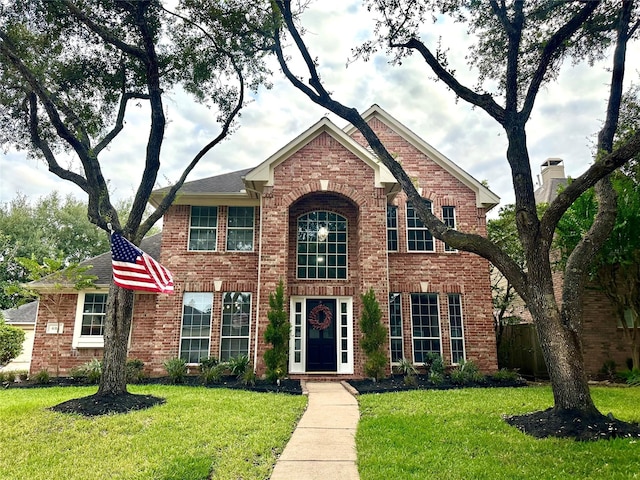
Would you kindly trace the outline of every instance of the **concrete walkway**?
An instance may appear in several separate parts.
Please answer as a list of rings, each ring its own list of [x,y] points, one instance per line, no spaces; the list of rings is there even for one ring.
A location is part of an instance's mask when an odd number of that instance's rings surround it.
[[[331,480],[335,479],[346,480],[358,480],[359,476],[356,464],[355,434],[359,416],[358,402],[345,385],[337,382],[307,382],[306,387],[309,397],[308,406],[286,447],[277,462],[270,480]]]

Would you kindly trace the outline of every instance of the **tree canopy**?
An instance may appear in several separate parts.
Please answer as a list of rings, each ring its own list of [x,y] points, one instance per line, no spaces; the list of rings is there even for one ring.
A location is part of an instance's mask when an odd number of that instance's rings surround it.
[[[499,268],[527,304],[535,321],[553,387],[555,408],[548,414],[562,418],[568,411],[587,418],[600,418],[600,429],[606,432],[605,418],[596,409],[590,396],[584,368],[580,338],[582,328],[581,311],[585,272],[590,260],[609,234],[615,219],[615,200],[608,176],[640,151],[640,131],[614,146],[613,140],[618,124],[625,72],[627,45],[637,32],[640,23],[635,1],[610,2],[548,1],[537,2],[507,1],[469,2],[458,0],[371,0],[364,3],[376,16],[375,38],[355,49],[356,54],[365,59],[382,47],[387,53],[392,65],[400,63],[409,55],[419,56],[432,76],[452,90],[458,98],[482,110],[501,126],[507,139],[506,160],[510,168],[515,197],[515,215],[518,237],[524,253],[525,265],[521,266],[507,251],[485,237],[472,232],[462,232],[449,228],[432,213],[407,174],[355,108],[339,102],[317,72],[323,58],[308,48],[296,3],[286,0],[275,0],[274,14],[282,23],[275,48],[282,70],[292,84],[314,102],[348,121],[359,130],[382,163],[393,173],[421,219],[434,236],[454,248],[479,254]],[[527,141],[527,126],[537,98],[552,84],[565,60],[580,60],[606,57],[611,66],[611,80],[605,121],[598,137],[596,161],[552,202],[542,216],[538,216]],[[550,256],[556,224],[569,206],[586,190],[596,185],[599,205],[598,213],[593,226],[582,238],[568,260],[561,302],[555,300]],[[474,43],[465,59],[476,74],[474,86],[467,85],[449,65],[448,52],[425,34],[431,21],[437,21],[442,16],[464,23]],[[292,55],[287,48],[289,43],[302,64],[291,61]]]

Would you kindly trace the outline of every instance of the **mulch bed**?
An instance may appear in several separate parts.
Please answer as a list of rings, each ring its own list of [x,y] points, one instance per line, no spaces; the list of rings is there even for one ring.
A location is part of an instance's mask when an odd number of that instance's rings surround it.
[[[491,377],[486,377],[483,381],[477,382],[469,382],[462,384],[452,382],[447,376],[441,383],[435,384],[425,377],[419,375],[414,378],[415,383],[410,384],[406,384],[402,375],[394,375],[390,377],[376,381],[371,379],[355,380],[350,380],[347,382],[361,394],[394,392],[399,391],[422,390],[444,390],[466,388],[517,387],[523,387],[527,386],[527,382],[523,379],[503,380],[498,380]]]
[[[50,410],[61,413],[72,414],[78,414],[89,417],[111,414],[120,414],[148,408],[165,403],[165,399],[149,395],[143,395],[127,393],[118,395],[93,395],[70,400],[51,407]]]
[[[585,416],[578,411],[564,410],[556,411],[551,408],[546,410],[521,415],[505,416],[504,420],[510,425],[533,437],[540,438],[555,437],[573,439],[579,441],[592,441],[619,438],[640,438],[640,425],[621,421],[616,419],[610,414]]]

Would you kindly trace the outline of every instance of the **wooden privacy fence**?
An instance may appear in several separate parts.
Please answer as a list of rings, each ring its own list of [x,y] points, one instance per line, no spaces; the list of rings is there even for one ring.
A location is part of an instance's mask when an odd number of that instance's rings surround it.
[[[539,343],[535,325],[531,324],[516,324],[504,326],[501,343],[498,347],[498,360],[500,368],[517,369],[522,376],[535,378],[547,379],[548,375],[541,348]]]

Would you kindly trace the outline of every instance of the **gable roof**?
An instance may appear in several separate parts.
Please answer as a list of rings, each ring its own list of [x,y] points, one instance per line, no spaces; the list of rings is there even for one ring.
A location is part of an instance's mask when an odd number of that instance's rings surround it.
[[[1,310],[7,324],[11,324],[15,325],[22,324],[35,324],[39,303],[38,301],[34,301],[15,308]]]
[[[210,197],[213,192],[224,198],[236,200],[247,197],[243,177],[253,169],[249,168],[211,177],[185,182],[179,190],[174,203],[178,204],[201,205],[210,205]],[[153,191],[149,201],[153,206],[157,207],[163,198],[169,191],[170,187],[165,187]]]
[[[214,201],[225,202],[231,201],[236,205],[255,205],[265,186],[272,186],[274,182],[274,168],[323,133],[328,134],[353,154],[374,170],[376,186],[385,188],[388,194],[400,191],[400,186],[389,170],[384,166],[370,149],[363,146],[352,138],[357,129],[352,125],[348,125],[342,129],[338,127],[327,117],[323,118],[289,142],[255,168],[240,170],[216,176],[184,183],[177,195],[174,204],[192,205],[211,205]],[[375,104],[362,114],[365,121],[370,121],[374,116],[391,128],[422,153],[459,180],[476,194],[476,207],[490,209],[499,203],[499,197],[477,180],[377,105]],[[149,203],[157,207],[170,188],[166,187],[152,192]]]
[[[248,191],[256,195],[266,186],[272,186],[274,182],[274,169],[297,151],[325,132],[332,137],[346,149],[372,168],[375,174],[375,182],[377,187],[384,187],[387,193],[399,190],[398,183],[389,170],[372,153],[357,142],[326,117],[324,117],[295,138],[248,173],[245,178],[245,182],[249,188]]]
[[[425,141],[404,125],[398,121],[378,105],[374,105],[361,114],[363,118],[368,123],[373,117],[377,118],[392,129],[406,140],[413,146],[476,193],[476,206],[479,208],[485,208],[490,209],[496,206],[500,201],[499,197],[472,176]],[[356,127],[350,124],[343,129],[347,135],[351,135],[357,131]]]
[[[97,287],[109,287],[112,281],[112,260],[110,251],[80,262],[79,266],[91,266],[84,274],[91,275],[99,277],[94,282]],[[160,251],[162,236],[162,232],[143,239],[139,248],[156,260],[160,262]],[[44,292],[51,291],[57,281],[54,275],[50,275],[39,280],[29,283],[29,286],[40,292]],[[73,285],[67,285],[70,289]]]

